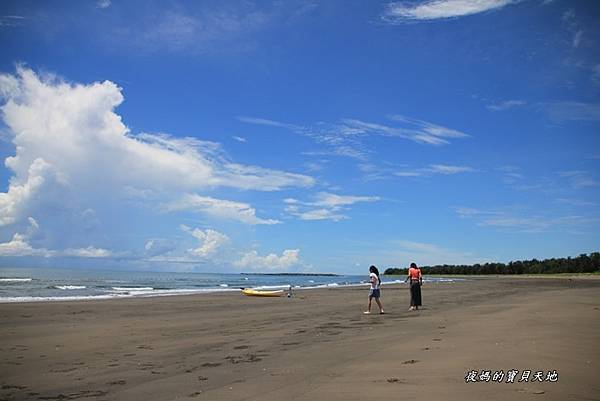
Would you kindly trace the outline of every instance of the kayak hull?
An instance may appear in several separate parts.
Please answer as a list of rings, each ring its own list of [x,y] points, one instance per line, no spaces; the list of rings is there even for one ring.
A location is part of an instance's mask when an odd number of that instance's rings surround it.
[[[262,291],[250,289],[242,289],[242,293],[247,296],[266,297],[280,297],[284,295],[284,291],[283,290],[271,291]]]

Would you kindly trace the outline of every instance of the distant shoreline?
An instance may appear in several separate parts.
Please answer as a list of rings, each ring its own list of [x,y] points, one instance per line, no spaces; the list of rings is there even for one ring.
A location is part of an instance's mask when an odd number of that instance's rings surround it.
[[[340,276],[339,274],[331,273],[246,273],[242,272],[244,273],[240,273],[240,275],[249,275],[270,276],[320,276],[333,277]]]

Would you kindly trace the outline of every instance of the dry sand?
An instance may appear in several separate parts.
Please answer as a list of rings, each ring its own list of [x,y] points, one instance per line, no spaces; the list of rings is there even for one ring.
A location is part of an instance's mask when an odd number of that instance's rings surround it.
[[[481,278],[458,283],[426,284],[423,289],[424,309],[417,312],[408,312],[408,292],[405,286],[383,287],[382,298],[387,314],[362,315],[368,291],[364,288],[350,288],[300,291],[294,298],[250,298],[237,293],[102,301],[7,304],[0,304],[0,400],[311,400],[599,400],[600,312],[600,279],[529,279]],[[508,371],[512,369],[520,370],[514,383],[483,382],[465,383],[465,377],[470,370]],[[518,382],[523,370],[546,372],[556,370],[559,382]]]

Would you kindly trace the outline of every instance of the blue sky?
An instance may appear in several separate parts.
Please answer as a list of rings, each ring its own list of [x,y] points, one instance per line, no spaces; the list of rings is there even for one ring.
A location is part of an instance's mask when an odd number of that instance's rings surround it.
[[[600,8],[595,1],[504,0],[374,1],[240,1],[164,2],[102,0],[98,1],[5,1],[0,4],[0,103],[1,107],[0,156],[5,162],[0,172],[0,266],[39,266],[187,271],[262,272],[295,271],[361,273],[372,263],[384,268],[417,264],[469,263],[572,256],[600,250],[600,23]]]

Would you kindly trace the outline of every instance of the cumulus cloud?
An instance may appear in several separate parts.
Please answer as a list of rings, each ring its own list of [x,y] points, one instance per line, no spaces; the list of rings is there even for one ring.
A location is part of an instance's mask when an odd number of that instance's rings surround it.
[[[265,256],[260,256],[257,251],[253,250],[242,256],[242,258],[235,262],[234,265],[240,268],[247,268],[253,270],[265,270],[280,271],[289,269],[291,267],[300,263],[299,255],[300,249],[289,249],[283,251],[280,257],[276,254],[272,253]]]
[[[109,250],[101,248],[96,248],[91,246],[84,248],[69,248],[59,254],[62,256],[74,257],[93,258],[104,258],[113,256],[113,252]]]
[[[431,20],[443,19],[461,17],[499,9],[507,5],[517,3],[518,0],[428,0],[430,1],[408,2],[404,1],[388,3],[382,15],[382,19],[387,22],[394,23],[408,21]]]
[[[201,230],[197,228],[193,229],[182,224],[179,228],[196,238],[200,243],[199,247],[188,249],[188,254],[201,258],[207,258],[215,255],[223,245],[227,243],[229,240],[228,236],[212,229]]]
[[[66,238],[71,235],[73,242],[64,248],[85,249],[89,244],[77,243],[85,227],[89,228],[86,210],[94,212],[94,219],[98,220],[104,210],[127,209],[132,199],[138,200],[149,210],[183,199],[194,203],[193,211],[218,217],[231,218],[249,224],[275,224],[275,220],[256,218],[254,209],[250,205],[192,195],[210,189],[228,187],[244,190],[275,191],[291,187],[311,187],[315,180],[309,176],[249,165],[243,165],[230,160],[219,144],[188,137],[182,138],[165,134],[131,133],[115,110],[124,100],[121,88],[109,81],[86,84],[69,83],[52,76],[41,76],[26,67],[17,67],[17,74],[0,74],[1,116],[15,148],[15,154],[5,160],[5,164],[12,173],[7,191],[0,193],[0,227],[17,226],[31,216],[43,221],[48,230],[59,229],[68,221],[73,229],[60,234]],[[102,254],[93,250],[87,254]],[[173,207],[173,211],[184,209]]]
[[[45,257],[52,256],[52,252],[45,249],[38,249],[34,248],[29,244],[25,235],[19,233],[15,233],[10,241],[4,243],[0,243],[0,256],[40,256]]]
[[[321,192],[315,195],[315,200],[310,202],[302,201],[292,198],[288,198],[283,201],[286,205],[285,210],[289,215],[294,216],[303,220],[327,220],[338,221],[350,218],[340,212],[349,210],[348,206],[352,205],[359,202],[373,202],[381,200],[376,196],[362,196],[340,195],[325,192]]]
[[[33,218],[29,216],[28,221],[29,225],[24,234],[19,233],[15,233],[10,241],[4,243],[0,243],[0,256],[27,257],[54,257],[58,256],[63,257],[94,258],[103,258],[115,256],[110,250],[89,246],[85,248],[70,248],[62,250],[54,250],[34,247],[30,243],[31,238],[37,234],[40,228],[38,222]]]

